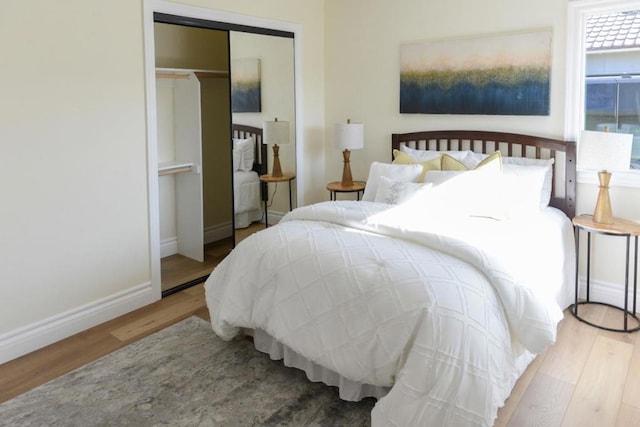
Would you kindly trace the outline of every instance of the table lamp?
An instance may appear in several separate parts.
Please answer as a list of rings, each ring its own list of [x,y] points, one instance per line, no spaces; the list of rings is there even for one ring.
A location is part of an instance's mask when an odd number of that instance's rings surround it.
[[[335,141],[336,147],[343,150],[343,160],[344,162],[341,186],[354,186],[350,166],[350,150],[363,148],[364,142],[364,128],[362,123],[353,123],[349,120],[345,123],[337,123],[335,126]]]
[[[276,117],[274,121],[265,121],[263,124],[263,144],[273,144],[273,155],[274,157],[271,177],[281,177],[283,176],[279,158],[279,144],[289,144],[289,122],[285,121],[279,121]]]
[[[587,170],[598,171],[599,183],[599,192],[593,216],[593,221],[600,224],[613,224],[613,217],[609,193],[609,185],[612,171],[622,171],[629,170],[630,164],[633,135],[609,132],[582,131],[578,147],[578,167]]]

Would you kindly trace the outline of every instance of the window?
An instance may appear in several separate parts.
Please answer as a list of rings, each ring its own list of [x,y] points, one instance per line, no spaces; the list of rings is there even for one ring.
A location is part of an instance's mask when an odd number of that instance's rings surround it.
[[[615,77],[599,77],[587,76],[585,95],[585,130],[605,131],[634,134],[631,165],[633,169],[640,169],[640,76],[630,76],[626,75]]]
[[[568,2],[567,41],[567,86],[565,110],[565,139],[577,140],[581,129],[602,130],[608,127],[610,131],[631,133],[635,136],[632,154],[632,165],[636,170],[640,169],[640,0],[573,0]],[[630,186],[640,186],[640,174],[631,173],[619,180]],[[579,174],[578,178],[580,182],[586,182],[587,176]]]
[[[585,97],[584,129],[633,134],[634,138],[631,167],[640,170],[640,11],[622,11],[607,14],[591,15],[586,19],[585,38],[586,61],[585,66]]]

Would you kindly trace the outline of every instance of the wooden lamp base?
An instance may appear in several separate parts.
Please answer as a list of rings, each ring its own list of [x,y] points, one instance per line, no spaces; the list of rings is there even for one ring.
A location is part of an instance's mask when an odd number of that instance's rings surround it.
[[[613,218],[609,193],[609,184],[611,177],[611,173],[606,171],[602,171],[598,173],[600,183],[598,196],[594,212],[593,221],[600,224],[613,224],[614,220]]]
[[[354,184],[350,167],[350,152],[347,148],[343,152],[343,159],[344,163],[343,170],[341,185],[344,186],[353,186]]]
[[[273,146],[273,157],[274,155],[272,172],[271,176],[273,177],[277,177],[278,178],[283,176],[279,159],[279,147],[276,143]]]

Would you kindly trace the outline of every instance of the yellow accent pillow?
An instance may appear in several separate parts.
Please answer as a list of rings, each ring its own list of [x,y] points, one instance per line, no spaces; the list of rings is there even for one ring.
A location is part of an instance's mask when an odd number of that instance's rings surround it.
[[[502,157],[500,152],[496,151],[480,162],[474,169],[477,170],[486,168],[491,170],[502,171]],[[461,162],[454,158],[444,153],[441,158],[441,170],[446,171],[466,171],[470,169]]]
[[[441,170],[446,171],[466,171],[469,169],[463,163],[447,154],[443,154],[441,157]]]
[[[433,159],[421,162],[417,162],[414,158],[407,154],[398,150],[393,150],[393,155],[394,159],[392,163],[395,164],[418,164],[422,165],[423,169],[421,174],[418,178],[417,182],[424,182],[425,175],[429,171],[437,170],[441,170],[441,158],[437,157]]]
[[[417,162],[409,155],[399,150],[395,149],[393,151],[393,157],[394,159],[392,163],[395,164],[416,164]]]

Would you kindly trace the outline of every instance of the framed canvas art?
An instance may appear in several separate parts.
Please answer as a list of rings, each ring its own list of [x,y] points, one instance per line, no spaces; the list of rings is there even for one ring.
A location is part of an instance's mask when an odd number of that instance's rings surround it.
[[[260,63],[260,59],[234,59],[231,63],[231,103],[233,112],[261,112],[261,84]]]
[[[460,39],[406,43],[400,46],[400,113],[511,115],[549,115],[551,60],[551,30]]]

